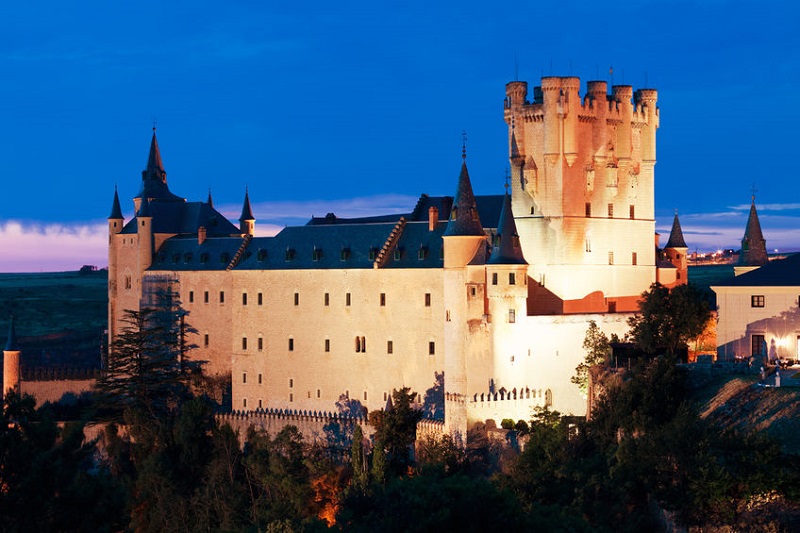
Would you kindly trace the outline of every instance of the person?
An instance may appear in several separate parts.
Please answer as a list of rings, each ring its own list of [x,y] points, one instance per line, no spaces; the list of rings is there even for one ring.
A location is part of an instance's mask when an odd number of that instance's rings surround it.
[[[765,379],[765,370],[763,366],[761,366],[760,369],[760,379],[763,380]]]
[[[781,380],[780,367],[776,368],[775,386],[779,388],[780,386],[781,388]]]

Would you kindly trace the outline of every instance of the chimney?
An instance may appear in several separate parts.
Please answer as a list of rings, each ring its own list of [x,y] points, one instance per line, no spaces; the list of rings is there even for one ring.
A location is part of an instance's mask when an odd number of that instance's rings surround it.
[[[206,239],[207,234],[207,230],[204,226],[200,226],[198,229],[198,243],[199,245],[203,244]]]
[[[431,206],[428,211],[429,213],[429,231],[434,231],[438,222],[439,214],[438,210],[435,206]]]

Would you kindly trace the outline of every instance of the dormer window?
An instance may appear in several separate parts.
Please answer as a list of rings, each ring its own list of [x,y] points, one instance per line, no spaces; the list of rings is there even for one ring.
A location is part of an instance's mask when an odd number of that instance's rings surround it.
[[[184,255],[184,263],[188,263],[191,262],[193,255],[191,252],[186,252]]]
[[[450,219],[452,220],[456,220],[458,215],[458,208],[454,206],[451,211],[451,215]]]
[[[312,251],[312,260],[315,261],[319,261],[322,256],[322,250],[318,248],[315,246]]]
[[[418,252],[418,258],[419,260],[423,260],[427,258],[428,256],[428,248],[423,246],[422,248],[421,246]]]
[[[374,248],[370,248],[369,255],[369,259],[370,261],[374,261],[376,258],[377,254],[377,250]]]
[[[261,262],[267,259],[267,250],[263,249],[259,249],[257,253],[257,261]]]
[[[287,248],[285,254],[285,259],[286,261],[290,261],[294,258],[295,252],[295,250],[291,248]]]
[[[202,263],[206,263],[208,260],[208,253],[204,252],[200,254],[200,262]]]
[[[344,248],[344,246],[341,250],[341,260],[344,261],[350,258],[350,249],[348,248]]]
[[[221,262],[226,264],[230,262],[230,257],[228,253],[227,252],[223,252],[222,254],[221,252],[220,258]]]
[[[400,248],[395,248],[394,253],[394,260],[400,260],[402,255],[402,252]]]
[[[174,263],[178,263],[180,259],[180,254],[178,253],[176,253],[172,255],[172,262]]]

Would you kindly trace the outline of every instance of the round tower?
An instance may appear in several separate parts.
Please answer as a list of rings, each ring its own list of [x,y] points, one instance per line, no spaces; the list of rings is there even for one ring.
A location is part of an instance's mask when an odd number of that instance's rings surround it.
[[[13,390],[18,393],[20,392],[20,357],[21,353],[18,347],[17,342],[14,324],[14,320],[12,315],[10,322],[7,342],[3,353],[4,357],[3,366],[3,397],[8,391]]]
[[[688,266],[687,255],[688,249],[683,236],[677,212],[676,211],[669,239],[664,249],[664,253],[665,259],[671,263],[676,269],[676,277],[674,285],[682,285],[688,283]]]
[[[136,215],[138,239],[139,273],[140,277],[152,265],[153,245],[154,247],[152,225],[153,217],[151,211],[151,203],[147,198],[143,198],[141,204],[139,211]]]

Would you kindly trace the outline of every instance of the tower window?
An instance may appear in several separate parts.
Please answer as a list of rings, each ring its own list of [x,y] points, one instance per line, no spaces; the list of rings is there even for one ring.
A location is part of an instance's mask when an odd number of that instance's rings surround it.
[[[262,374],[259,373],[258,376],[258,384],[262,384]]]
[[[635,205],[630,205],[629,208],[629,218],[631,219],[635,219]]]
[[[289,378],[289,388],[293,388],[293,378]]]
[[[326,352],[330,352],[330,339],[325,339],[324,344],[324,351]]]
[[[509,309],[508,312],[508,322],[511,323],[515,323],[516,315],[515,309]]]
[[[263,303],[263,295],[260,291],[257,295],[257,303],[260,307]]]
[[[429,293],[425,293],[424,301],[425,305],[425,307],[430,307],[431,305],[431,294]]]
[[[263,349],[263,337],[258,337],[257,342],[257,347],[258,351],[262,351]]]
[[[497,273],[493,273],[492,276],[492,285],[497,285],[498,283],[498,275]]]
[[[329,299],[330,301],[329,293],[325,293],[324,296],[324,306],[329,306]]]
[[[380,306],[382,306],[382,307],[386,305],[386,294],[384,293],[380,293]]]
[[[614,253],[615,252],[612,251],[608,252],[608,263],[609,265],[613,265],[614,263]]]
[[[609,203],[607,207],[608,211],[608,216],[609,218],[613,218],[614,214],[614,208],[613,203]]]
[[[247,383],[247,374],[245,373],[243,373],[242,378],[242,383],[245,384]]]
[[[204,291],[204,303],[209,303],[209,291]]]
[[[346,306],[350,306],[351,304],[351,293],[347,292],[349,293],[346,293]]]
[[[194,293],[193,291],[189,291],[189,303],[193,303],[194,301]]]
[[[586,204],[585,202],[585,216],[588,217],[586,218],[591,217],[591,203],[587,202]]]
[[[435,343],[434,341],[430,341],[429,344],[429,355],[435,355]]]
[[[204,334],[204,346],[207,347],[209,346],[209,334]]]
[[[632,265],[635,266],[637,265],[638,261],[638,259],[637,252],[632,252]]]
[[[242,351],[247,350],[247,339],[248,338],[244,337],[242,339]]]
[[[393,354],[393,342],[392,340],[388,340],[387,343],[387,354]]]
[[[294,340],[293,338],[289,338],[288,341],[288,349],[289,351],[293,351],[294,349]]]
[[[220,291],[219,296],[219,301],[220,303],[224,303],[225,299],[225,295],[224,291]]]
[[[295,292],[294,295],[294,304],[295,306],[299,306],[299,293]]]
[[[243,293],[242,296],[242,305],[245,306],[248,304],[248,297],[247,293]]]
[[[516,283],[515,273],[509,273],[509,285],[515,285]]]

